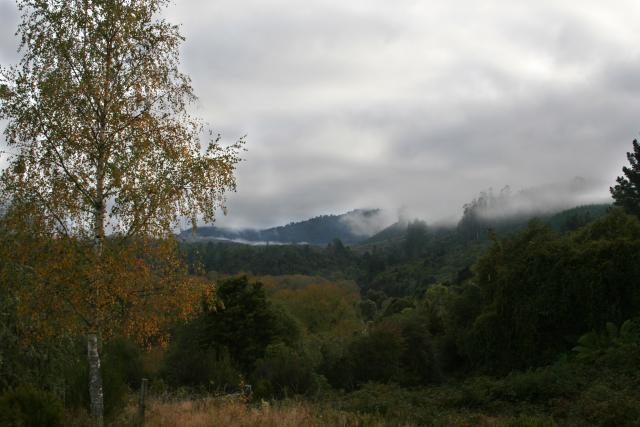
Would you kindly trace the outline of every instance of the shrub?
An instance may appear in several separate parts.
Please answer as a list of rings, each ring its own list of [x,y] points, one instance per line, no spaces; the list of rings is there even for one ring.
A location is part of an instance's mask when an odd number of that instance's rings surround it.
[[[474,377],[464,382],[449,399],[451,404],[454,406],[463,407],[481,407],[494,401],[497,387],[496,381],[487,377]]]
[[[408,391],[396,385],[372,383],[368,383],[363,385],[360,389],[349,394],[341,402],[342,409],[360,413],[379,414],[384,416],[389,415],[396,411],[410,411],[412,406],[408,397]]]
[[[385,418],[385,425],[433,425],[435,417],[439,416],[442,409],[437,407],[427,394],[420,392],[413,392],[405,388],[392,384],[366,383],[358,390],[344,396],[337,403],[338,409],[354,413]]]
[[[203,386],[211,390],[220,391],[236,391],[240,380],[241,373],[231,358],[226,347],[202,349],[193,348],[189,351],[175,347],[167,357],[164,373],[170,384],[177,386]]]
[[[129,388],[127,384],[127,380],[135,377],[131,367],[137,364],[126,359],[126,354],[119,345],[113,346],[106,344],[101,366],[104,401],[104,413],[108,418],[116,413],[124,406]],[[84,357],[76,365],[70,368],[66,375],[67,383],[65,390],[65,403],[68,407],[89,409],[90,405],[88,386],[88,366]],[[112,348],[115,352],[111,353]]]
[[[552,418],[545,416],[519,416],[505,421],[505,427],[553,427],[558,426]]]
[[[423,385],[440,380],[441,376],[434,352],[433,339],[427,327],[426,318],[413,315],[403,322],[402,334],[403,342],[403,350],[400,359],[402,371],[400,382],[404,385]]]
[[[370,321],[374,319],[376,315],[377,311],[377,307],[375,302],[369,299],[364,299],[358,305],[359,309],[362,319],[366,321]]]
[[[398,377],[401,373],[400,361],[404,348],[404,344],[399,325],[384,324],[376,326],[368,335],[362,336],[353,341],[350,346],[348,352],[349,363],[352,368],[356,384],[361,384],[372,381],[377,382],[388,382]]]
[[[131,389],[139,389],[143,375],[143,366],[141,353],[139,347],[131,341],[122,338],[118,338],[107,343],[104,348],[104,356],[103,364],[108,365],[110,369],[118,373],[122,379]]]
[[[571,414],[582,422],[586,421],[592,424],[605,427],[615,427],[636,426],[640,425],[640,401],[635,394],[629,391],[621,390],[615,390],[603,384],[595,384],[582,393]]]
[[[312,392],[316,386],[316,382],[311,361],[304,355],[281,343],[268,346],[264,358],[257,361],[253,376],[255,384],[254,394],[259,398],[284,398],[299,394],[306,394]]]
[[[570,396],[580,389],[579,380],[579,376],[571,366],[565,363],[557,363],[556,365],[520,372],[514,372],[503,378],[500,382],[496,389],[496,395],[501,399],[508,401],[513,401],[544,402],[554,398]]]
[[[0,397],[0,425],[8,427],[57,427],[63,425],[63,408],[61,402],[52,394],[45,391],[30,387],[23,386],[11,391],[7,392]]]
[[[266,349],[271,344],[281,341],[291,346],[300,339],[300,330],[295,320],[280,308],[274,306],[266,300],[265,292],[261,283],[250,283],[246,277],[228,279],[219,283],[217,290],[221,307],[211,307],[205,304],[200,315],[186,324],[178,326],[174,332],[173,339],[165,359],[164,376],[172,386],[205,387],[219,390],[238,386],[240,374],[247,378],[254,372],[257,360],[264,358]]]

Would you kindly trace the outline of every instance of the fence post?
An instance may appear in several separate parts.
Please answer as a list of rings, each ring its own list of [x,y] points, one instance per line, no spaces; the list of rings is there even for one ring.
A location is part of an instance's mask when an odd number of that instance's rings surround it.
[[[148,379],[144,378],[143,377],[140,389],[139,406],[138,411],[138,415],[139,421],[141,426],[144,426],[145,422],[145,408],[146,402],[145,402],[147,391],[148,383]]]

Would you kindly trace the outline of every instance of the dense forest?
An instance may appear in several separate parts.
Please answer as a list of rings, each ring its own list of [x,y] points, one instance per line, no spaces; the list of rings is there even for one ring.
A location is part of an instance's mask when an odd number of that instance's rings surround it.
[[[203,301],[195,317],[170,325],[170,344],[143,346],[117,336],[104,343],[103,369],[107,417],[118,420],[129,391],[138,389],[143,376],[151,379],[151,395],[198,396],[237,393],[252,402],[303,400],[322,413],[327,406],[341,414],[352,414],[355,425],[373,417],[381,422],[449,425],[457,423],[490,424],[489,418],[509,425],[635,425],[640,415],[637,366],[640,331],[638,312],[640,305],[640,220],[616,207],[593,204],[534,219],[472,221],[470,207],[455,228],[432,228],[421,220],[396,225],[360,245],[348,246],[337,240],[326,246],[292,245],[254,246],[220,242],[183,243],[175,249],[189,266],[190,274],[214,280],[216,299]],[[73,338],[40,341],[24,347],[9,294],[3,300],[1,381],[3,390],[16,390],[0,400],[5,412],[16,402],[32,399],[47,407],[82,408],[87,402],[82,344]]]
[[[206,226],[186,230],[180,233],[181,238],[190,241],[217,239],[221,240],[238,241],[246,243],[260,243],[264,244],[275,243],[323,245],[330,243],[333,239],[338,238],[345,244],[351,244],[358,243],[367,239],[365,230],[375,225],[381,213],[379,209],[357,209],[341,215],[325,215],[312,218],[304,221],[292,222],[286,225],[259,230],[251,229],[242,229],[238,230]],[[360,225],[359,229],[353,225]]]

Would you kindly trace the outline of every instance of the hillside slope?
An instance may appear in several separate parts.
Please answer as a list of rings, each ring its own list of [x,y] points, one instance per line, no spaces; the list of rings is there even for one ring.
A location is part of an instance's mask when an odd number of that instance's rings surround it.
[[[238,230],[215,227],[200,227],[193,234],[191,230],[182,231],[179,236],[186,241],[211,240],[229,240],[243,243],[256,244],[274,243],[279,244],[299,244],[326,245],[337,239],[346,244],[358,243],[367,239],[386,225],[381,222],[381,211],[377,209],[357,209],[341,215],[325,215],[298,222],[292,222],[286,225],[259,230],[251,229]]]

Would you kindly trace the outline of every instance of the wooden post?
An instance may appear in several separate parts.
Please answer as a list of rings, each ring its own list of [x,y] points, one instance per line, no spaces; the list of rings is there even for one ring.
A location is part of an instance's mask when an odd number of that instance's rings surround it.
[[[144,426],[145,422],[145,402],[147,391],[148,383],[148,379],[144,378],[142,380],[140,391],[138,414],[140,426]]]

